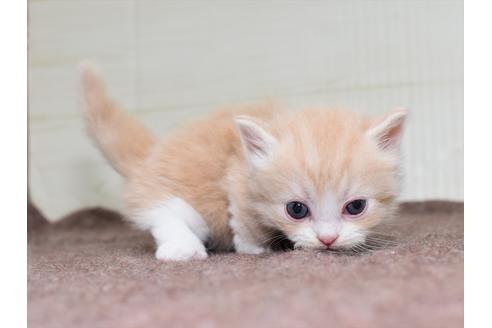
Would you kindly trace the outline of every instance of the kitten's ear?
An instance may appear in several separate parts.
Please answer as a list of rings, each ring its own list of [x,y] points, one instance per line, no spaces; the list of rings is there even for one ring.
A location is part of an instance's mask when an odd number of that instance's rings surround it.
[[[243,149],[248,160],[253,166],[258,166],[267,163],[270,158],[277,141],[274,137],[257,124],[253,119],[246,116],[238,116],[234,118],[237,131],[238,131]]]
[[[367,130],[366,135],[377,143],[380,149],[392,151],[399,151],[403,130],[404,124],[407,114],[407,109],[396,109],[373,121]]]

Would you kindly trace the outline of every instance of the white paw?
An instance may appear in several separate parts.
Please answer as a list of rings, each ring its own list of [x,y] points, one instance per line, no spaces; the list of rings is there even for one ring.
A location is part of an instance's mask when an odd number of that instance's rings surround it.
[[[188,244],[177,242],[168,242],[159,246],[155,254],[156,258],[160,260],[167,261],[184,261],[194,259],[203,259],[208,257],[207,253],[205,248],[203,244],[199,243],[194,243]]]
[[[250,243],[246,242],[237,235],[235,235],[233,239],[234,245],[237,253],[248,254],[261,254],[266,252],[269,250],[264,247]]]

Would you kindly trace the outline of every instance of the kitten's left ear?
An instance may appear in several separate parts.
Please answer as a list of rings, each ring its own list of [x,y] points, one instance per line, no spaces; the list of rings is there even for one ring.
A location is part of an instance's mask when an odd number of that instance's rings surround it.
[[[276,144],[277,144],[277,140],[269,133],[265,130],[252,118],[245,116],[238,116],[233,119],[240,137],[242,146],[248,161],[254,166],[260,166],[268,162]]]
[[[407,109],[396,109],[375,120],[369,127],[366,133],[366,135],[377,143],[379,148],[383,150],[399,151],[404,124],[407,114]]]

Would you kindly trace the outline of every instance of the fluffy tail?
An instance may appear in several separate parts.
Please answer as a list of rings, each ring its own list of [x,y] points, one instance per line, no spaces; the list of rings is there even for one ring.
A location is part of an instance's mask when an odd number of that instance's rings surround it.
[[[93,68],[86,64],[81,64],[80,68],[82,92],[86,120],[89,133],[96,143],[98,147],[109,161],[113,168],[125,177],[131,174],[131,172],[148,154],[150,149],[154,142],[154,137],[143,125],[128,114],[121,110],[117,104],[108,97],[103,79],[99,75]]]

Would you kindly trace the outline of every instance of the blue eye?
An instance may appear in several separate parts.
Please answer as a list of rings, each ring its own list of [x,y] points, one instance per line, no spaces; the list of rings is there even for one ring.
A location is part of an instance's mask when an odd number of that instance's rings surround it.
[[[296,220],[300,220],[308,216],[309,214],[309,209],[304,203],[296,201],[292,201],[294,202],[289,202],[286,206],[286,210],[289,216]]]
[[[344,209],[344,213],[347,214],[354,216],[361,214],[365,209],[368,202],[364,199],[356,199],[346,204]]]

